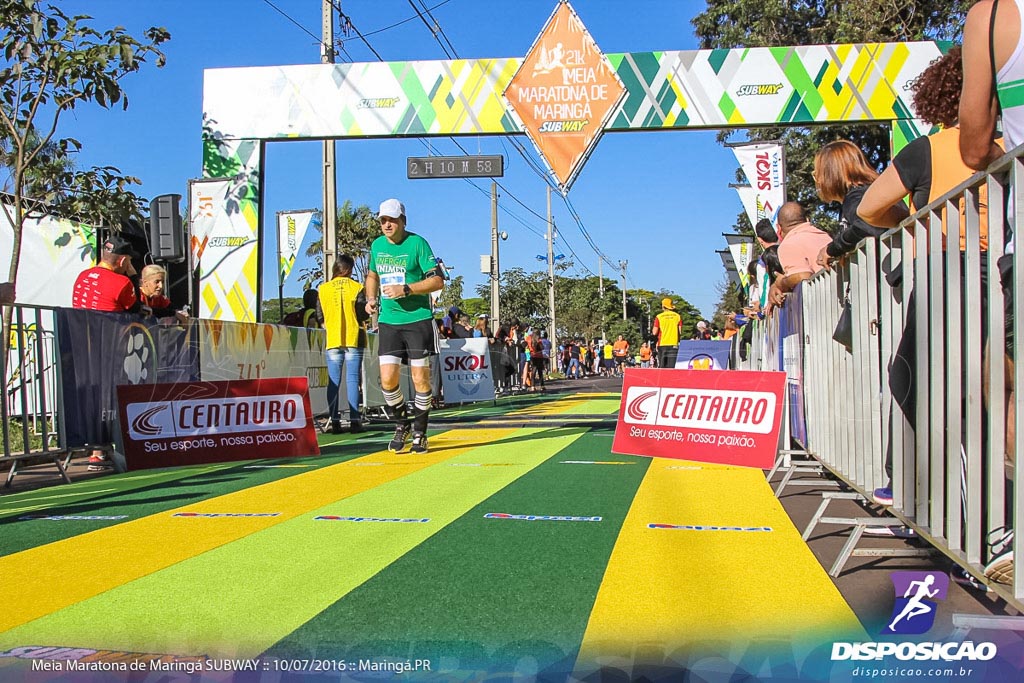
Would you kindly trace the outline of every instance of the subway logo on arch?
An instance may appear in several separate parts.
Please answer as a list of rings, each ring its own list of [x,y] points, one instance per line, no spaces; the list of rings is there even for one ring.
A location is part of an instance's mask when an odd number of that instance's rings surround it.
[[[628,424],[726,431],[739,431],[757,434],[769,434],[773,429],[777,396],[770,392],[739,390],[727,390],[688,388],[658,388],[633,386],[628,388],[623,413],[623,421]]]

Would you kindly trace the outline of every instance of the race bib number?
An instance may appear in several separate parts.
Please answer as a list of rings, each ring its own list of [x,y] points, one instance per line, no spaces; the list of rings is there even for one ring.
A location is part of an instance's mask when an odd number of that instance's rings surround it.
[[[380,279],[382,288],[391,285],[402,286],[406,284],[404,272],[400,272],[396,273],[380,274]]]

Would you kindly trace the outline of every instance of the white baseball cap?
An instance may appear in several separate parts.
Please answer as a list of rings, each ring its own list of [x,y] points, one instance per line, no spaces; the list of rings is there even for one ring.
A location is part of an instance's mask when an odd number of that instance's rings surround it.
[[[402,202],[393,198],[381,202],[379,210],[378,217],[382,217],[386,216],[392,218],[405,217],[405,208]]]
[[[699,321],[695,326],[699,329],[704,329],[707,327],[707,323],[704,321]]]

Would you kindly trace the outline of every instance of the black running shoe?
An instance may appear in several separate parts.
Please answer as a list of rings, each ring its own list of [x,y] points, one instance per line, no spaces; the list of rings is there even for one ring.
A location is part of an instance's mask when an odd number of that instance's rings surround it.
[[[395,453],[400,453],[404,449],[410,433],[410,426],[406,423],[402,422],[397,425],[394,435],[388,446],[388,450]]]
[[[428,442],[426,433],[420,432],[414,432],[412,436],[412,444],[410,450],[413,453],[421,454],[428,452]]]

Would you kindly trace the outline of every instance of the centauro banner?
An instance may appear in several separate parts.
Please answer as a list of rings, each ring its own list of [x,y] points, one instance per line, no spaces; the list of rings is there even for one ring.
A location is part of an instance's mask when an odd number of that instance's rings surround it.
[[[309,226],[314,223],[319,224],[320,220],[320,212],[315,210],[303,210],[301,211],[278,212],[279,283],[283,284],[287,279],[293,267],[299,249]]]
[[[774,464],[782,415],[785,374],[780,372],[741,372],[717,370],[650,370],[626,369],[621,405],[612,448],[615,453],[683,459],[770,469]]]
[[[129,470],[218,462],[294,456],[320,455],[305,377],[290,377],[258,380],[161,384],[142,386],[121,386],[117,387],[123,451]]]
[[[198,317],[203,318],[247,322],[256,322],[257,296],[258,234],[255,211],[249,211],[238,194],[249,189],[245,177],[190,181],[190,194],[191,251],[194,271],[199,277]]]
[[[745,198],[741,190],[740,195],[752,226],[765,217],[773,221],[779,208],[785,201],[785,175],[783,147],[777,143],[758,143],[754,144],[731,147],[748,181],[754,196],[754,213],[749,204],[749,195]]]

